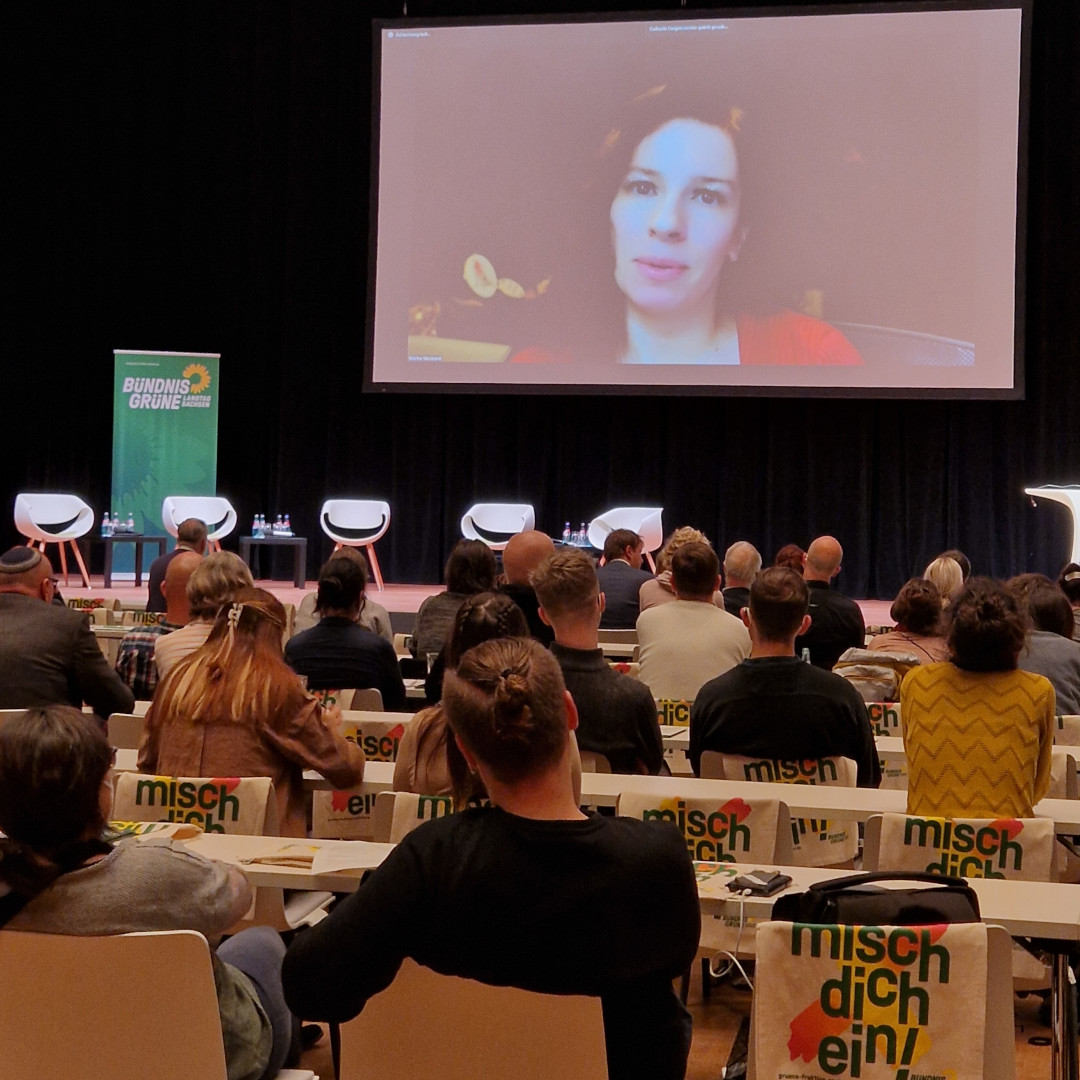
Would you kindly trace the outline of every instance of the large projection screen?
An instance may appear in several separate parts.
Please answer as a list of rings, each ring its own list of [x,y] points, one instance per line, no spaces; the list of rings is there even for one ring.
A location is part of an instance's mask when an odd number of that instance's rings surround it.
[[[855,396],[1022,397],[1022,240],[1021,189],[1027,6],[1013,6],[935,7],[682,19],[500,23],[376,24],[374,229],[365,386],[369,389],[534,392],[829,394]]]

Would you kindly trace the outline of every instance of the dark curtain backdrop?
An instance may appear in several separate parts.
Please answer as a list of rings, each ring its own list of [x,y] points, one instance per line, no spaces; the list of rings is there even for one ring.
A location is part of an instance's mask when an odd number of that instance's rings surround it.
[[[1080,4],[1034,0],[1026,209],[1026,399],[1021,402],[872,401],[663,397],[362,395],[368,260],[371,17],[400,17],[400,5],[339,0],[38,3],[5,10],[8,138],[6,142],[4,448],[0,503],[10,508],[17,490],[72,489],[102,510],[110,497],[112,348],[221,352],[219,490],[234,500],[245,532],[253,512],[289,511],[297,531],[311,538],[309,575],[330,547],[317,526],[317,511],[324,495],[367,494],[388,498],[395,516],[379,555],[389,580],[435,582],[466,506],[478,499],[518,499],[535,504],[539,526],[555,533],[613,504],[662,504],[667,526],[694,523],[722,546],[748,537],[769,557],[781,544],[833,532],[847,549],[840,586],[856,596],[887,596],[947,545],[964,548],[979,571],[1003,576],[1031,568],[1056,574],[1069,550],[1068,514],[1050,503],[1031,508],[1024,484],[1080,481],[1080,436],[1075,422],[1080,372]],[[410,17],[514,11],[507,3],[410,3]],[[0,512],[3,544],[18,541],[8,512]],[[579,4],[548,4],[548,12],[584,10]]]

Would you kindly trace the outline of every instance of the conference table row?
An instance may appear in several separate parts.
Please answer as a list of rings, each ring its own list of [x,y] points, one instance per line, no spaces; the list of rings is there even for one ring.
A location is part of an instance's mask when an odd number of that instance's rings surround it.
[[[774,799],[786,803],[793,817],[865,822],[873,814],[906,813],[906,791],[897,790],[757,782],[752,784],[752,795],[762,799]],[[748,782],[677,776],[650,776],[598,773],[582,773],[582,804],[594,807],[613,807],[622,792],[668,798],[703,798],[723,801],[748,794]],[[1035,808],[1036,815],[1053,819],[1056,833],[1070,835],[1080,834],[1080,800],[1044,799]],[[394,762],[369,760],[365,765],[363,782],[355,789],[363,795],[393,790]],[[308,770],[303,774],[307,790],[332,790],[332,784],[316,772]],[[136,771],[136,750],[117,750],[116,770]]]

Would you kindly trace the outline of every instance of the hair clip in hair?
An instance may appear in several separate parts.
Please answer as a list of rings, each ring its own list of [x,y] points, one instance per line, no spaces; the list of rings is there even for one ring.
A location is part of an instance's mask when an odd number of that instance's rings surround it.
[[[1080,579],[1080,571],[1073,571],[1064,575],[1064,580],[1069,582],[1074,581]]]
[[[242,603],[232,603],[227,617],[229,625],[229,632],[231,636],[238,625],[243,612],[244,606]]]

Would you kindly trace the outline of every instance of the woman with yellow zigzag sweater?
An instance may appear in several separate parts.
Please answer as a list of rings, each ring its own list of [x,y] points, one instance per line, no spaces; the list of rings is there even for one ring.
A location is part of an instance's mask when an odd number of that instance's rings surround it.
[[[1026,621],[1009,592],[1001,584],[986,578],[972,578],[947,611],[947,643],[951,660],[912,669],[901,686],[901,716],[909,771],[908,814],[947,817],[1029,817],[1049,786],[1055,705],[1054,689],[1046,678],[1017,669],[1017,659],[1026,639]]]

